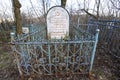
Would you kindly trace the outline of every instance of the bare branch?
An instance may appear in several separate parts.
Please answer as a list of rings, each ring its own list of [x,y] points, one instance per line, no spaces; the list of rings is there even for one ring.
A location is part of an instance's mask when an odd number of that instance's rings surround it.
[[[120,0],[117,0],[117,2],[112,0],[110,0],[113,6],[114,7],[119,10],[120,10],[120,7],[118,7],[115,3],[115,2],[119,4],[120,5]]]
[[[83,11],[94,18],[97,19],[97,17],[93,14],[84,9],[81,10]]]

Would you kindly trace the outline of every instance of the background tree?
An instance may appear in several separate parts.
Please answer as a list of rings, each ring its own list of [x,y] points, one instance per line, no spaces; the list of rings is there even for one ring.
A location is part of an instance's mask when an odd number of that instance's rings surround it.
[[[89,5],[90,1],[88,0],[89,1],[85,0],[84,1],[84,8],[82,10],[87,14],[93,17],[93,18],[98,19],[99,17],[100,4],[100,0],[95,0],[94,8],[92,10],[93,11],[93,13],[90,13],[89,10],[91,10],[89,7],[91,7]],[[96,16],[94,13],[95,11],[96,12]]]
[[[15,20],[16,24],[16,30],[17,34],[21,34],[22,32],[22,28],[21,15],[20,11],[21,5],[19,1],[20,0],[12,0],[13,7]]]
[[[66,5],[67,0],[61,0],[61,6],[63,7],[67,6]]]
[[[116,17],[120,17],[120,0],[110,0],[110,1],[112,5],[112,9],[114,13],[114,14]]]
[[[110,0],[110,2],[111,2],[113,7],[116,9],[120,10],[120,0]]]

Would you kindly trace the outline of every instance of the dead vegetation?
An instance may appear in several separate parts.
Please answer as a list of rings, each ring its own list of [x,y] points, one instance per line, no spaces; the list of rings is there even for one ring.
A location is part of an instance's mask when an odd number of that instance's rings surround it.
[[[119,70],[120,66],[119,61],[120,63],[119,59],[114,58],[108,53],[106,53],[105,49],[103,49],[98,46],[96,53],[96,56],[95,57],[93,69],[92,76],[95,80],[119,80],[120,78],[119,74],[120,74]],[[15,61],[11,50],[10,47],[10,46],[2,44],[0,44],[0,80],[20,80],[20,76],[16,65],[15,66]],[[46,76],[42,76],[40,77],[32,80],[46,80],[48,79],[57,80],[53,77],[49,77],[51,76],[45,77]],[[71,80],[75,79],[76,80],[75,78],[79,76],[75,76],[74,78],[71,76],[72,77],[62,78],[62,80],[69,79],[67,80]],[[89,79],[84,76],[81,76],[85,78],[82,80],[87,80]],[[27,77],[26,77],[26,80],[29,78]],[[29,79],[31,79],[30,77]]]

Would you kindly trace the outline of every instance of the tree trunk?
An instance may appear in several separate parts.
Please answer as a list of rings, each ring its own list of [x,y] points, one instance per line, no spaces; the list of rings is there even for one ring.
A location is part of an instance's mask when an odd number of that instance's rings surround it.
[[[67,0],[61,0],[61,6],[65,8],[65,7]]]
[[[20,11],[21,5],[19,1],[20,0],[12,0],[13,7],[14,15],[16,26],[16,32],[17,34],[21,34],[22,32],[22,22],[21,19],[22,21]]]
[[[97,5],[97,20],[99,18],[99,14],[100,4],[100,0],[98,0]]]

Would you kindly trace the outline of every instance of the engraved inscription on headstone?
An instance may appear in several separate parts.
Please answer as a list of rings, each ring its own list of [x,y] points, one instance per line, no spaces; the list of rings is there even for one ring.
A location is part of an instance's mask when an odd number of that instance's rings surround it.
[[[52,39],[56,39],[67,38],[69,35],[69,14],[68,13],[64,8],[55,6],[56,7],[51,8],[48,13],[47,16],[47,30],[48,38]]]

